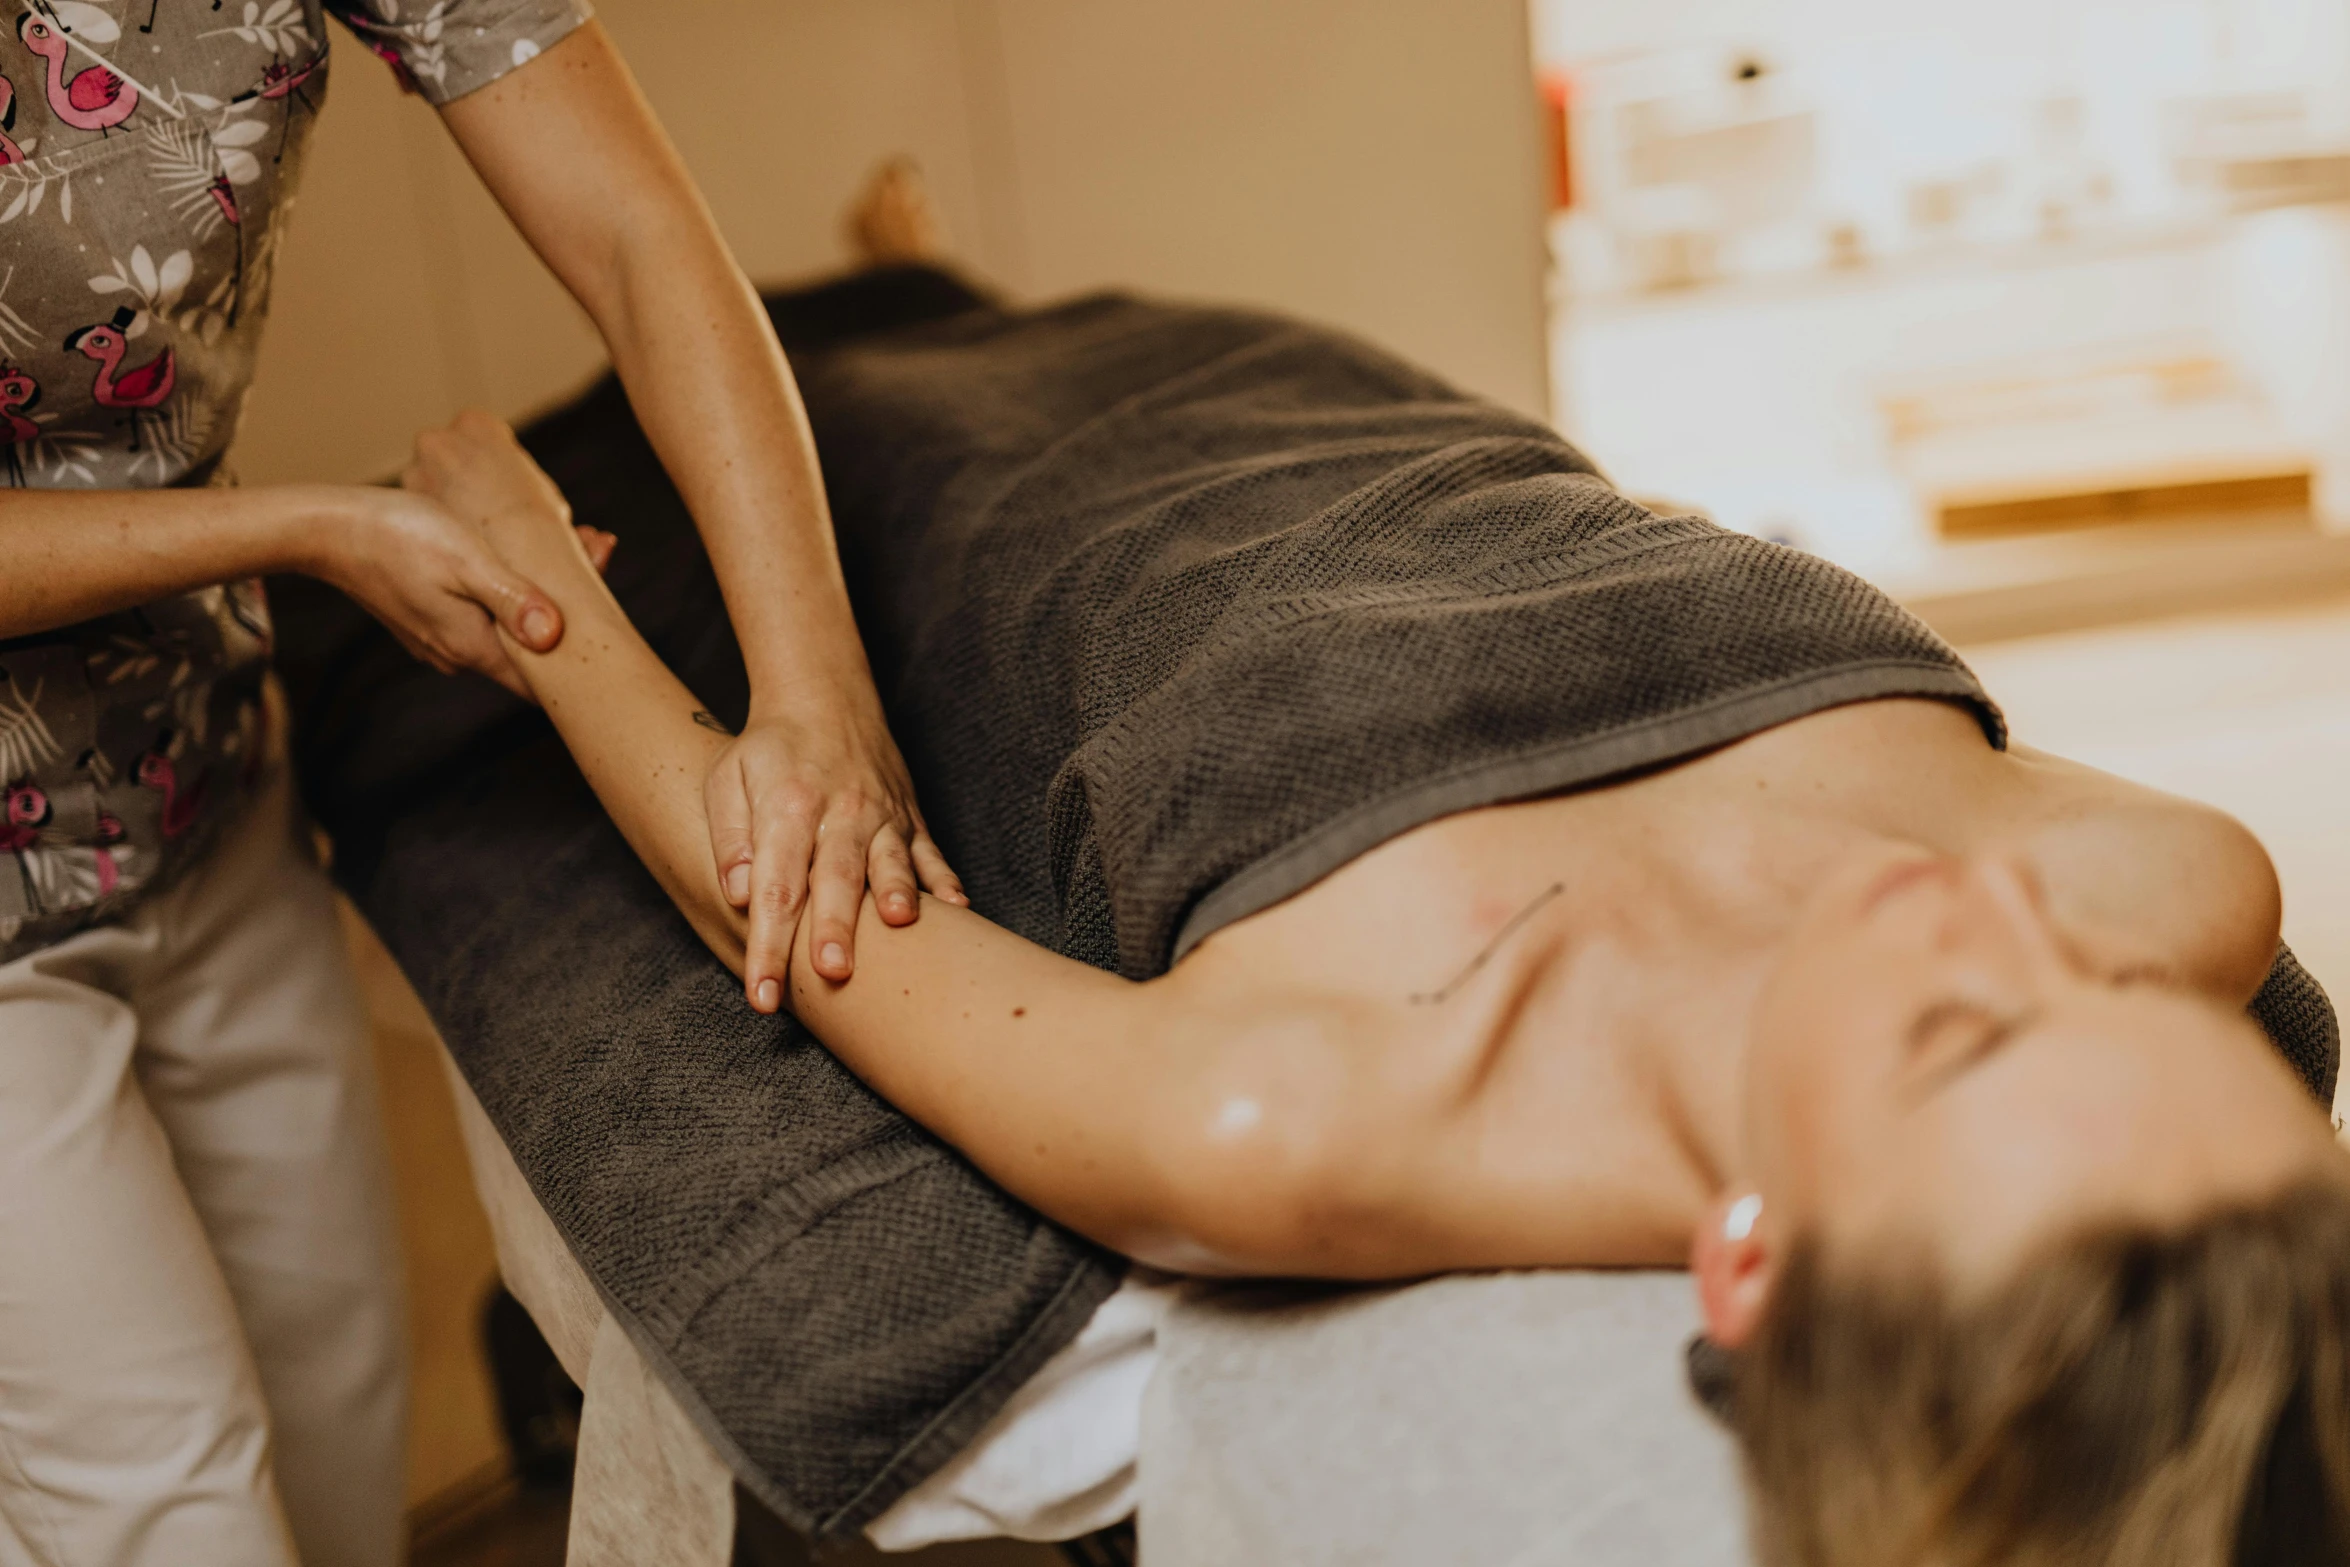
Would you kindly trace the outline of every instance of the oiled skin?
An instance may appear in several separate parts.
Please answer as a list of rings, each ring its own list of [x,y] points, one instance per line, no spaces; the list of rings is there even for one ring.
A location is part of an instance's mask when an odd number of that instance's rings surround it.
[[[855,979],[838,985],[817,974],[803,928],[792,964],[789,1002],[820,1039],[884,1095],[1038,1210],[1132,1256],[1191,1271],[1381,1279],[1467,1267],[1675,1265],[1739,1160],[1738,1096],[1754,998],[1810,893],[1832,866],[1889,843],[1957,855],[2004,849],[2027,864],[2064,939],[2094,972],[2157,980],[2240,1008],[2268,969],[2281,918],[2275,875],[2257,841],[2223,815],[2028,751],[1994,752],[1969,713],[1948,705],[1898,699],[1830,709],[1685,763],[1611,786],[1441,819],[1381,845],[1295,897],[1218,933],[1163,977],[1139,985],[1047,952],[965,910],[931,900],[916,924],[892,927],[865,903]],[[713,871],[700,784],[723,737],[695,723],[698,705],[629,627],[571,535],[560,497],[493,419],[473,417],[422,451],[430,491],[484,528],[502,555],[556,597],[571,629],[553,652],[513,654],[614,818],[718,956],[740,970],[745,929]]]

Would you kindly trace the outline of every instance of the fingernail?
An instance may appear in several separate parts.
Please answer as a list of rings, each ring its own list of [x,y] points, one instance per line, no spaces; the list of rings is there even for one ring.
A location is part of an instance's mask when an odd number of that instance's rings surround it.
[[[777,980],[767,979],[759,982],[756,988],[757,1006],[764,1011],[773,1011],[778,1008],[780,999],[780,990]]]
[[[897,914],[904,914],[912,909],[912,901],[902,893],[893,893],[888,900],[890,910]]]
[[[847,955],[842,945],[837,942],[829,942],[823,945],[820,955],[822,965],[829,970],[837,970],[847,965]]]
[[[725,873],[723,885],[725,894],[731,904],[741,906],[747,902],[749,887],[750,869],[747,864],[736,864]]]
[[[525,640],[534,645],[544,644],[554,633],[553,616],[543,608],[533,606],[525,611],[520,622]]]

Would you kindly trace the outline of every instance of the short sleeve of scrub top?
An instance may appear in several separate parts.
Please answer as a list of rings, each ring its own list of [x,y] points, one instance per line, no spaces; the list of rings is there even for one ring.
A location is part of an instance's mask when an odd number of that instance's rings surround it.
[[[585,0],[327,0],[327,9],[400,72],[404,83],[437,107],[464,96],[525,63],[587,21],[592,13]]]

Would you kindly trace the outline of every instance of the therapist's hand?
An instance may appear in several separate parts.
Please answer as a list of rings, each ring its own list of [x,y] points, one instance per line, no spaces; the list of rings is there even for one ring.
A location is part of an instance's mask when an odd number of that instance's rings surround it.
[[[563,613],[553,600],[500,556],[490,526],[494,515],[513,524],[544,512],[542,525],[570,529],[569,505],[521,449],[503,420],[470,410],[446,428],[421,432],[398,489],[359,490],[357,519],[339,545],[329,578],[384,622],[410,653],[444,673],[466,668],[488,676],[528,701],[533,694],[498,639],[498,629],[535,653],[553,650],[563,637]],[[577,536],[599,574],[610,558],[615,540],[598,529],[578,528]]]
[[[745,730],[718,755],[704,786],[718,876],[727,899],[750,916],[743,975],[754,1007],[771,1013],[781,1006],[795,929],[803,917],[812,922],[810,948],[821,976],[843,982],[854,973],[856,920],[869,883],[882,919],[893,926],[911,924],[919,913],[918,888],[951,903],[968,904],[963,888],[924,826],[905,765],[877,707],[841,693],[819,692],[793,706],[763,708],[756,700]]]
[[[409,653],[444,673],[466,668],[487,676],[527,699],[531,694],[496,635],[500,625],[523,646],[544,652],[560,642],[564,626],[558,607],[531,582],[505,565],[479,531],[429,495],[394,489],[354,488],[350,493],[348,516],[312,572],[343,590],[388,627]]]

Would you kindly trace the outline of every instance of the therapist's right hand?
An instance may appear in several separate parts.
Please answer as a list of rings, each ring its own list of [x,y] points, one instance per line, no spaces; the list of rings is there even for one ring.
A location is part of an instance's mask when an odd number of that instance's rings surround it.
[[[432,498],[402,489],[354,489],[350,516],[321,547],[324,553],[314,573],[341,589],[379,619],[411,654],[446,674],[463,668],[488,676],[528,700],[531,693],[498,639],[499,626],[523,646],[542,653],[558,645],[564,631],[561,611],[546,594],[502,562],[478,530],[457,518]]]

